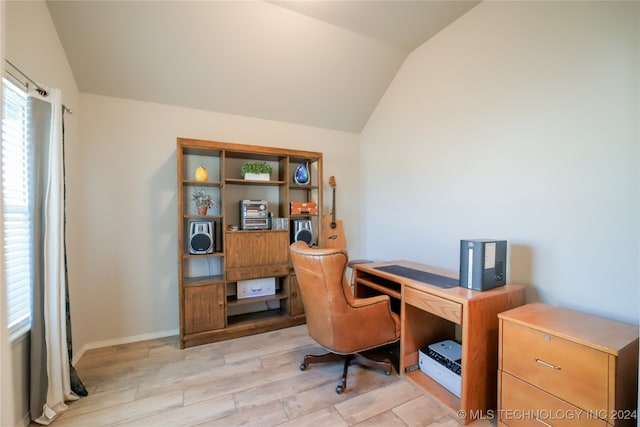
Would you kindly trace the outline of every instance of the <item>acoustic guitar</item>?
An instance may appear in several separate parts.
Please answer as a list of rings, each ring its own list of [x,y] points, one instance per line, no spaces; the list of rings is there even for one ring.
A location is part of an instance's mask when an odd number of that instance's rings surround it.
[[[322,247],[327,248],[331,248],[346,249],[346,238],[344,234],[342,222],[341,220],[336,220],[336,202],[335,198],[336,186],[336,181],[334,176],[329,177],[329,184],[332,189],[332,209],[331,213],[323,217],[321,239]]]

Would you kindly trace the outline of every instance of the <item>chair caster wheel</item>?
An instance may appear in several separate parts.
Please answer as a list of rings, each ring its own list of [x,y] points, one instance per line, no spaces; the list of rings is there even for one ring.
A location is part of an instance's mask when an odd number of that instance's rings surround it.
[[[335,390],[337,394],[342,394],[344,390],[344,387],[340,385],[338,385]]]
[[[304,363],[301,363],[299,367],[299,368],[301,371],[305,371],[307,369],[308,365]]]

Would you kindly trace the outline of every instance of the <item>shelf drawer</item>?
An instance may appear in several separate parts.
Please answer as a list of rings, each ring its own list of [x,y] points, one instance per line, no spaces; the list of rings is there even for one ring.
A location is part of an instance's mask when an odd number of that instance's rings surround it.
[[[250,267],[230,269],[226,269],[226,280],[229,281],[248,280],[262,277],[261,274],[261,267],[257,266],[258,267]]]
[[[282,265],[273,265],[249,267],[232,269],[227,269],[226,274],[226,280],[231,281],[246,280],[267,277],[276,277],[285,276],[290,273],[290,268],[288,264]]]
[[[567,403],[562,400],[504,372],[500,372],[501,389],[499,399],[500,405],[498,415],[499,421],[510,427],[530,426],[541,427],[548,426],[559,427],[563,426],[604,427],[608,424],[596,416]]]
[[[585,346],[535,329],[504,321],[502,333],[502,343],[509,343],[502,346],[502,369],[507,372],[523,380],[583,409],[598,411],[608,410],[608,354]]]
[[[290,267],[288,263],[284,265],[278,265],[262,266],[261,271],[262,277],[272,277],[285,276],[290,273]]]
[[[404,293],[404,302],[411,305],[457,324],[462,324],[462,305],[458,303],[442,298],[405,286]]]

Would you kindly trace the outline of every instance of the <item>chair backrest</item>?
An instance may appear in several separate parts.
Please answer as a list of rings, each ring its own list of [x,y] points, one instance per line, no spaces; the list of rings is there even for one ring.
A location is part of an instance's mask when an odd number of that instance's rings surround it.
[[[340,337],[345,335],[341,329],[358,327],[356,325],[346,325],[340,319],[349,320],[349,312],[354,310],[351,304],[354,299],[345,275],[348,258],[346,251],[339,249],[321,249],[309,248],[305,242],[297,242],[290,246],[290,252],[304,306],[307,325],[310,336],[320,344],[325,347],[335,351],[341,351]]]

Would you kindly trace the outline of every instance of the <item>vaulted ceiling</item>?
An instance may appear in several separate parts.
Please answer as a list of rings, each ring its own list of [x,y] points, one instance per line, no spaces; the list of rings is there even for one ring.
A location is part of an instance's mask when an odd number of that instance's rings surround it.
[[[410,52],[476,5],[479,1],[375,1],[84,1],[48,0],[48,7],[81,92],[167,104],[354,132],[361,130],[404,60]]]

